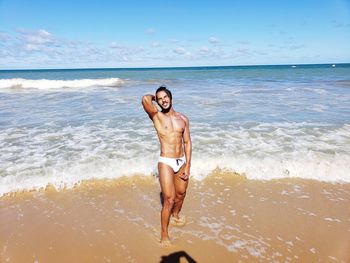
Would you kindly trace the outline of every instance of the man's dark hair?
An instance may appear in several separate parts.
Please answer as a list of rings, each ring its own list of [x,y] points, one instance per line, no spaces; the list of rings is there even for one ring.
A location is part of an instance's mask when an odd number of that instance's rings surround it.
[[[169,91],[165,85],[163,85],[161,86],[157,89],[155,94],[156,94],[161,91],[165,91],[169,97],[171,101],[172,99],[172,94],[170,90]]]

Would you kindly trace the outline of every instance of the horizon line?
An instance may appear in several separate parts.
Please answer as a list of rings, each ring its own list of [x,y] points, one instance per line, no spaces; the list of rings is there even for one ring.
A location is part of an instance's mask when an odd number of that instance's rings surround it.
[[[106,69],[113,70],[139,70],[160,69],[158,70],[165,69],[188,69],[193,68],[191,69],[202,68],[216,68],[247,67],[255,67],[278,66],[306,66],[329,65],[343,65],[350,64],[350,62],[333,63],[327,62],[329,63],[298,63],[292,64],[294,63],[282,64],[256,64],[234,65],[220,65],[212,66],[214,65],[206,66],[205,65],[199,66],[177,66],[145,67],[90,67],[64,68],[29,68],[7,69],[0,69],[0,71],[26,71],[31,70],[35,71],[46,70],[108,70]]]

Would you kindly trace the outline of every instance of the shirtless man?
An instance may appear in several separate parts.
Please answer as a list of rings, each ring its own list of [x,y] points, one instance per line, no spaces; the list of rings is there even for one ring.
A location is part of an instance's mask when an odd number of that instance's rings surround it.
[[[149,117],[153,122],[155,128],[160,142],[160,156],[158,162],[159,179],[164,202],[161,212],[161,246],[168,246],[171,244],[169,239],[168,230],[169,221],[176,226],[180,226],[185,224],[185,217],[179,216],[186,193],[190,172],[192,149],[189,127],[189,119],[184,115],[175,111],[172,106],[172,93],[164,86],[160,86],[154,95],[144,95],[142,98],[142,104]],[[160,106],[161,110],[160,112],[152,101],[154,101]]]

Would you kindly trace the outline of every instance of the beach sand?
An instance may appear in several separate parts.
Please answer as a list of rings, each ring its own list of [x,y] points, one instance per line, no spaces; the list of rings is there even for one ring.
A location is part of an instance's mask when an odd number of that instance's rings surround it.
[[[170,234],[173,244],[170,248],[161,248],[159,244],[160,232],[160,189],[156,176],[140,176],[124,177],[113,180],[98,180],[86,181],[72,189],[65,189],[57,191],[52,187],[35,191],[8,194],[0,198],[0,262],[179,262],[350,262],[350,184],[333,184],[293,178],[267,181],[249,180],[242,176],[218,169],[202,181],[191,180],[182,212],[187,218],[187,224],[180,228],[170,226]]]

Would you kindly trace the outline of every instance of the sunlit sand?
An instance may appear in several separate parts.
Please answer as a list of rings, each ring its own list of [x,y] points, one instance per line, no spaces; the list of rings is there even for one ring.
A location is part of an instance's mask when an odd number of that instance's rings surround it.
[[[155,177],[149,176],[137,176],[112,180],[97,180],[87,181],[71,190],[57,191],[50,187],[45,190],[11,194],[1,197],[0,254],[1,262],[159,262],[172,258],[180,258],[202,262],[313,262],[324,261],[349,262],[350,258],[349,246],[350,242],[350,212],[348,208],[350,197],[350,184],[330,184],[312,180],[292,179],[265,181],[248,180],[237,174],[217,170],[203,181],[191,181],[182,213],[186,215],[187,223],[181,228],[170,225],[169,233],[173,245],[163,248],[160,243],[160,229],[159,214],[161,206],[159,195],[159,185]]]

